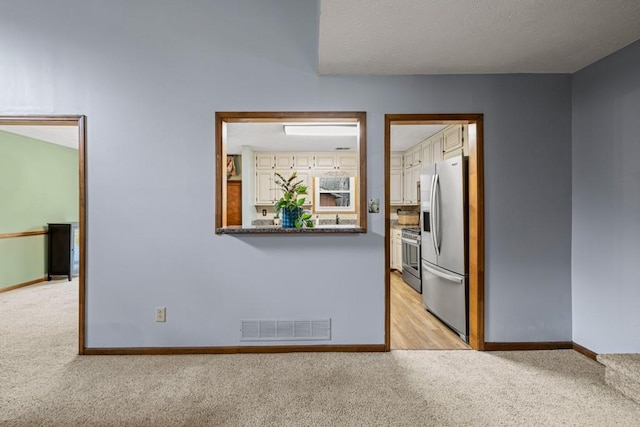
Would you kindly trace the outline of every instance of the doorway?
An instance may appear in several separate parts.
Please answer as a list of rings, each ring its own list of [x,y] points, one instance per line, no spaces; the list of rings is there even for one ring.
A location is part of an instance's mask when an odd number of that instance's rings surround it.
[[[483,152],[483,114],[386,114],[385,119],[385,346],[387,351],[393,349],[442,349],[469,348],[458,336],[464,337],[471,348],[484,351],[484,257]],[[467,202],[460,228],[464,228],[468,243],[464,259],[468,279],[461,285],[466,295],[456,301],[464,318],[462,327],[434,308],[431,278],[424,301],[420,282],[406,272],[424,271],[421,261],[402,260],[402,242],[422,239],[407,232],[403,239],[401,229],[413,228],[404,224],[414,224],[415,232],[420,233],[424,222],[420,197],[421,189],[419,185],[424,166],[455,161],[454,158],[461,158],[466,168],[460,173],[465,177]],[[403,139],[402,143],[408,145],[399,149],[393,142],[393,130],[420,129],[424,127],[432,130],[417,140]],[[428,225],[423,231],[431,235]]]
[[[86,237],[86,176],[85,172],[86,156],[86,117],[78,115],[44,116],[35,115],[31,116],[0,116],[0,128],[19,137],[26,137],[33,141],[53,142],[56,146],[65,145],[65,140],[73,139],[77,149],[77,175],[78,189],[77,198],[78,208],[73,217],[62,220],[77,222],[79,231],[75,244],[79,251],[77,262],[79,294],[79,335],[78,339],[79,349],[79,354],[84,354],[85,333],[84,322],[85,317]],[[46,237],[47,231],[44,227],[35,231],[31,228],[45,225],[38,219],[38,224],[32,224],[22,231],[25,226],[16,225],[20,229],[16,232],[0,234],[0,238],[14,239],[21,238]],[[26,286],[45,281],[48,277],[44,276],[16,285],[11,288]],[[46,268],[44,258],[41,261],[42,272]],[[43,240],[42,254],[46,252],[44,240]]]

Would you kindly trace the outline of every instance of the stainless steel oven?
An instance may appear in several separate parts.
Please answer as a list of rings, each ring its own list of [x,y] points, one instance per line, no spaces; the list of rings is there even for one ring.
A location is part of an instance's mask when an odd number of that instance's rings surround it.
[[[402,279],[419,293],[422,293],[421,276],[421,237],[420,228],[402,228]]]

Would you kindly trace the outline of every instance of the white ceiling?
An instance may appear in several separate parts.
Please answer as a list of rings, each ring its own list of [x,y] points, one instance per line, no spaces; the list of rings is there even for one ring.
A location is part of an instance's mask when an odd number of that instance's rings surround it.
[[[391,151],[405,151],[415,145],[446,127],[448,125],[394,125],[392,124],[390,128],[390,137]]]
[[[481,73],[573,73],[631,43],[640,39],[640,0],[348,0],[321,0],[318,70],[320,74],[458,74]]]
[[[78,126],[50,126],[40,125],[34,126],[12,125],[1,125],[0,130],[20,135],[71,148],[78,149],[79,141]]]
[[[248,146],[257,151],[294,151],[333,151],[338,147],[344,147],[357,152],[357,138],[352,136],[341,137],[331,136],[301,136],[285,135],[283,128],[284,123],[227,123],[227,154],[241,154],[242,146]]]
[[[356,137],[316,136],[317,137],[285,135],[283,129],[284,123],[252,123],[227,123],[227,154],[241,154],[242,146],[247,146],[258,152],[335,151],[337,147],[346,148],[352,151],[358,150]],[[420,142],[443,129],[447,125],[391,125],[391,151],[405,151]]]

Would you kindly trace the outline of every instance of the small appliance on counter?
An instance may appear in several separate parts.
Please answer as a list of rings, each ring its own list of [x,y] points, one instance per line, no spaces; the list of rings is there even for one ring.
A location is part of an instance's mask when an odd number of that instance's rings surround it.
[[[398,218],[398,225],[412,225],[419,226],[419,220],[420,216],[418,211],[409,211],[397,210]]]

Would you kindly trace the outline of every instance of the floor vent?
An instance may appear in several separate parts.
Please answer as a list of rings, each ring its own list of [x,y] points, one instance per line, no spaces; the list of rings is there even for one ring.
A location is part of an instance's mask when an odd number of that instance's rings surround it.
[[[330,319],[324,320],[240,320],[240,341],[260,341],[313,340],[330,340],[331,336],[331,326]]]

